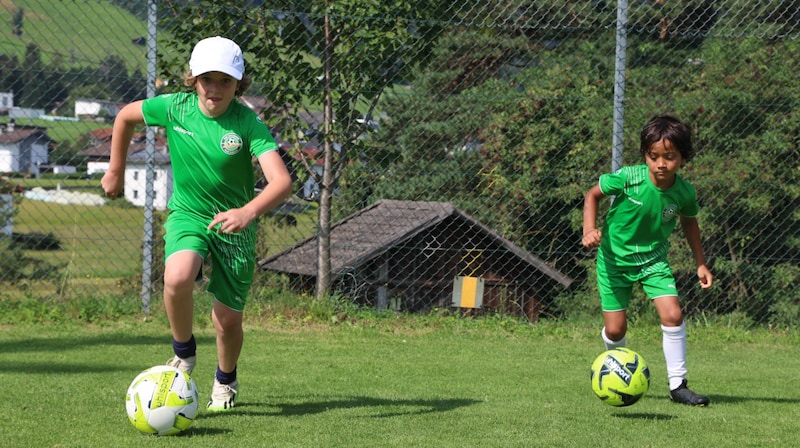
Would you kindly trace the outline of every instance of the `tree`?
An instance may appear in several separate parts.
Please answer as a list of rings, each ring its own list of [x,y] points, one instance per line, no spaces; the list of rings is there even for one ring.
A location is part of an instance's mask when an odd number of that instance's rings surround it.
[[[12,26],[12,34],[18,37],[22,35],[22,28],[24,20],[24,9],[18,7],[13,13],[11,22]]]

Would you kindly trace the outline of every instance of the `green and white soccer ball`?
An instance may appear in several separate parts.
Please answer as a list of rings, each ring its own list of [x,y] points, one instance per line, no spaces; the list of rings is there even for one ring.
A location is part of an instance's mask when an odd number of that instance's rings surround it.
[[[602,353],[596,358],[591,367],[591,384],[593,392],[600,400],[609,405],[620,407],[633,405],[648,391],[650,380],[650,372],[645,360],[636,352],[627,348],[616,348]]]
[[[140,373],[131,383],[126,394],[126,408],[129,420],[136,429],[145,434],[166,435],[174,435],[191,428],[198,410],[198,393],[194,380],[187,374],[178,368],[167,366],[155,366]]]

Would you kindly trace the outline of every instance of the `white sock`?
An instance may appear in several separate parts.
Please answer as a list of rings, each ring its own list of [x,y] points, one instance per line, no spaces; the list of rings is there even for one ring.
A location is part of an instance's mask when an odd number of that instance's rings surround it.
[[[686,336],[685,321],[679,327],[669,327],[662,325],[663,339],[662,338],[664,356],[665,356],[670,391],[679,387],[685,378],[687,373],[686,364]]]
[[[617,341],[613,341],[607,336],[605,326],[601,332],[603,340],[605,344],[606,350],[609,350],[620,347],[626,347],[626,339],[625,335],[621,340]]]

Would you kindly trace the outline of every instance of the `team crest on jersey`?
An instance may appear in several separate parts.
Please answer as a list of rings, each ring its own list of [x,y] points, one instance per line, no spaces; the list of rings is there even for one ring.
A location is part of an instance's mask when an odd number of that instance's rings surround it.
[[[663,210],[662,211],[662,219],[665,221],[670,221],[674,219],[677,213],[677,205],[673,204],[668,204],[670,205],[665,206]]]
[[[223,151],[224,152],[229,155],[233,155],[237,153],[241,150],[243,143],[242,138],[238,134],[234,133],[228,133],[223,136],[220,142],[220,146]]]

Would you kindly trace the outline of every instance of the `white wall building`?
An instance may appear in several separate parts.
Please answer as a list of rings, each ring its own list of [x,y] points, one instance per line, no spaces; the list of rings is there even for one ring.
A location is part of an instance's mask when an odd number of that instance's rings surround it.
[[[137,206],[144,207],[147,193],[145,154],[139,153],[135,153],[128,158],[126,165],[124,182],[125,186],[124,197],[131,203]],[[153,184],[154,197],[153,200],[153,206],[155,209],[162,210],[166,209],[169,200],[173,189],[173,175],[171,166],[168,155],[159,153],[155,157],[155,164]]]
[[[48,164],[48,147],[52,140],[46,134],[46,129],[33,126],[14,126],[13,121],[4,126],[0,126],[0,172],[17,172],[22,173],[37,172],[39,166]]]

